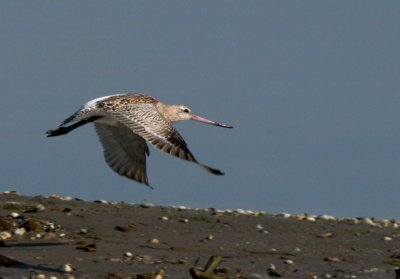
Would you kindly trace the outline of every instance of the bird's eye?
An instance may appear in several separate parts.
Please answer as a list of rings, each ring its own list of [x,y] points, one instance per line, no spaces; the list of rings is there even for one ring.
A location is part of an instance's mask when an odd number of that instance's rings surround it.
[[[191,111],[187,108],[185,108],[184,107],[183,112],[187,113]]]

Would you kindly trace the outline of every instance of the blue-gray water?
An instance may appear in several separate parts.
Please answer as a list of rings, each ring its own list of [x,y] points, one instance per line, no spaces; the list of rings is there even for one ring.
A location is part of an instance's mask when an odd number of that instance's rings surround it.
[[[132,202],[148,202],[165,205],[180,204],[196,207],[240,208],[293,213],[325,213],[342,216],[368,216],[400,218],[400,207],[398,201],[400,178],[400,54],[400,1],[211,1],[3,1],[0,5],[0,69],[1,131],[0,185],[2,189],[14,189],[26,194],[47,195],[55,193],[88,199],[102,199]],[[148,164],[148,173],[153,190],[118,176],[104,162],[100,145],[92,125],[87,125],[63,137],[45,138],[45,131],[56,126],[85,102],[96,97],[127,91],[145,92],[167,103],[182,103],[191,107],[194,113],[234,126],[233,131],[188,121],[175,124],[199,161],[221,169],[227,174],[223,177],[212,176],[193,164],[165,155],[152,148]]]

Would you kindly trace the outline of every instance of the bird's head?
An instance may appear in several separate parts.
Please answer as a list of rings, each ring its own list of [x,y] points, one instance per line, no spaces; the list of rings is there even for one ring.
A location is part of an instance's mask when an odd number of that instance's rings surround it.
[[[216,122],[199,116],[192,113],[191,109],[184,105],[179,104],[177,105],[172,105],[168,107],[168,113],[167,113],[169,121],[189,120],[193,120],[204,123],[216,126],[227,128],[234,128],[231,126],[227,125]]]

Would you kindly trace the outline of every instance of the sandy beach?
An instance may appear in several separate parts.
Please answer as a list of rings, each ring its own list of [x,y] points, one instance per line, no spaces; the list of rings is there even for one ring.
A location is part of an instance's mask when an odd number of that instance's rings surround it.
[[[183,207],[163,207],[146,204],[133,205],[103,201],[86,201],[55,196],[49,197],[29,197],[13,193],[0,194],[0,226],[1,232],[0,277],[5,278],[203,278],[371,278],[396,278],[395,267],[400,264],[400,225],[394,220],[376,220],[369,218],[336,218],[329,216],[296,215],[284,214],[273,215],[264,212],[238,211],[225,211],[212,208],[202,209],[191,209]],[[211,256],[215,256],[213,265],[204,273],[204,269]]]

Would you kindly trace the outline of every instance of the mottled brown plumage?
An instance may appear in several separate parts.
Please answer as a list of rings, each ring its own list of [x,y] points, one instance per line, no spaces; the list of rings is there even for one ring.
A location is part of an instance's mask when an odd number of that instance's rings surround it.
[[[226,128],[231,128],[231,126],[224,125],[192,114],[191,110],[183,105],[166,105],[152,97],[141,94],[127,93],[98,98],[88,102],[82,108],[62,122],[58,129],[47,131],[48,137],[61,135],[90,122],[94,122],[97,133],[103,146],[105,159],[109,166],[117,173],[149,186],[146,169],[146,156],[150,155],[146,140],[160,150],[179,158],[197,163],[212,174],[223,175],[221,171],[200,163],[195,158],[188,148],[186,142],[170,123],[174,121],[190,119]],[[69,126],[65,125],[74,122]]]

